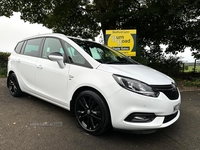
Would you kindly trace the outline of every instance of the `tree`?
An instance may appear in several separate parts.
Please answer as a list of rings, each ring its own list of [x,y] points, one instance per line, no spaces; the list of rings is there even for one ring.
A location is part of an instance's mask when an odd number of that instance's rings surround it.
[[[130,19],[122,24],[123,28],[136,28],[138,32],[137,33],[137,39],[140,46],[144,49],[147,45],[150,49],[149,51],[143,51],[143,56],[153,54],[155,58],[162,57],[162,52],[177,54],[177,52],[183,52],[186,47],[190,47],[192,51],[196,50],[198,52],[193,54],[196,57],[200,50],[199,48],[200,46],[200,31],[199,33],[200,25],[200,0],[194,0],[191,1],[187,0],[178,0],[180,1],[174,0],[167,1],[161,0],[149,0],[142,5],[138,11],[134,12],[136,15],[131,15]],[[167,51],[163,51],[159,44],[169,45],[166,50]]]
[[[13,12],[21,12],[21,17],[24,21],[28,21],[31,23],[40,23],[49,28],[53,29],[54,32],[58,32],[74,36],[79,36],[85,38],[92,38],[96,37],[102,29],[104,36],[105,34],[105,30],[112,29],[137,29],[137,40],[140,47],[139,49],[144,49],[145,46],[150,46],[150,54],[155,54],[155,58],[162,55],[163,50],[161,49],[160,44],[168,45],[166,52],[171,52],[175,54],[185,49],[185,47],[191,47],[192,51],[196,50],[199,54],[199,46],[200,23],[199,19],[200,13],[200,0],[168,0],[170,1],[162,0],[118,0],[31,0],[27,1],[23,0],[0,0],[0,16],[4,15],[8,17],[12,15]],[[140,52],[142,56],[148,56],[145,51]]]

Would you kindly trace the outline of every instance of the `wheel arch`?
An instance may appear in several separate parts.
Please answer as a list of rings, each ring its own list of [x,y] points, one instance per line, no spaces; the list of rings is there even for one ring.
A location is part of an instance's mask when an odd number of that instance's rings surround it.
[[[7,87],[9,88],[11,95],[15,97],[19,97],[23,95],[23,91],[21,89],[16,75],[15,72],[10,70],[8,74],[7,75]],[[10,78],[12,75],[12,79]],[[9,83],[13,82],[12,83],[12,84]],[[11,80],[13,81],[10,81]]]
[[[106,105],[107,108],[109,112],[109,117],[111,122],[111,116],[110,109],[107,102],[105,98],[99,91],[92,87],[87,86],[83,86],[83,87],[78,88],[74,93],[72,97],[72,100],[70,102],[70,111],[72,114],[73,116],[74,114],[74,110],[75,102],[76,98],[78,95],[79,94],[83,91],[88,90],[95,92],[100,96]]]
[[[14,71],[10,70],[12,71],[9,71],[8,75],[7,73],[7,88],[8,86],[8,82],[10,74],[14,73]]]

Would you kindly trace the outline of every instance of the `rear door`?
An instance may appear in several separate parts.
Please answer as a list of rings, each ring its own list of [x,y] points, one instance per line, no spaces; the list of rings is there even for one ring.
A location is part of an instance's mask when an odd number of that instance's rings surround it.
[[[34,93],[35,87],[35,79],[36,63],[40,54],[41,49],[41,45],[43,38],[37,38],[35,39],[31,39],[26,41],[24,45],[24,47],[21,53],[17,59],[16,62],[17,62],[17,66],[16,71],[18,79],[19,79],[20,85],[23,91],[30,93]]]

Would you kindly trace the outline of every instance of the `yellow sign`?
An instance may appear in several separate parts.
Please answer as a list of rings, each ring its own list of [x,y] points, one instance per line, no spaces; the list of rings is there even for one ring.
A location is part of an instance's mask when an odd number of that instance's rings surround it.
[[[136,30],[106,30],[106,44],[113,49],[118,51],[122,53],[127,56],[136,56]]]

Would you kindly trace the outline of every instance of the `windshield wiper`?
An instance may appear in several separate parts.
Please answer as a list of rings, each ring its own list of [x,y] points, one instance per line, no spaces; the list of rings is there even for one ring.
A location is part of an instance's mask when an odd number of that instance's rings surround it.
[[[132,62],[124,61],[108,61],[104,63],[108,64],[132,64]]]
[[[109,64],[119,64],[124,62],[116,61],[108,61],[104,63]]]
[[[106,64],[136,64],[134,62],[126,60],[116,61],[112,60],[114,61],[110,60],[112,61],[103,62]]]

